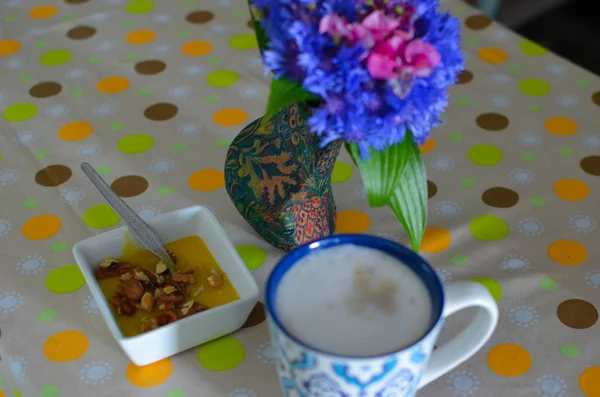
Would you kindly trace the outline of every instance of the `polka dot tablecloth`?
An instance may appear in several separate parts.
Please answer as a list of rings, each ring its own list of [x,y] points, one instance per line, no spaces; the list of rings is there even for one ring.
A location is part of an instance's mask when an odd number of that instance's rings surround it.
[[[263,113],[269,81],[264,75],[244,0],[48,0],[41,2],[6,0],[0,6],[0,396],[121,396],[179,397],[204,396],[251,397],[280,395],[262,302],[257,305],[241,331],[143,368],[130,364],[109,333],[70,253],[73,243],[120,223],[89,186],[77,166],[87,160],[143,218],[199,203],[213,210],[261,286],[281,253],[260,240],[239,215],[224,192],[223,166],[228,143],[244,125]],[[600,356],[598,311],[600,307],[600,211],[600,79],[501,27],[464,4],[449,0],[444,4],[462,20],[467,68],[452,91],[445,123],[422,148],[428,172],[430,218],[421,250],[447,285],[458,280],[473,280],[487,287],[500,306],[500,325],[490,341],[476,356],[421,391],[418,396],[451,396],[600,397]],[[388,209],[369,209],[360,178],[348,157],[342,153],[333,172],[338,208],[338,232],[365,232],[406,243],[406,236]],[[468,312],[449,319],[438,346],[463,327],[470,316]]]

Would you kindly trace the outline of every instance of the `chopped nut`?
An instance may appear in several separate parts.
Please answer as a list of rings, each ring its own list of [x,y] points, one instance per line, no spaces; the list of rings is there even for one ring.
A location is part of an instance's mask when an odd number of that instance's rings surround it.
[[[214,288],[215,288],[219,287],[222,283],[222,278],[220,274],[216,273],[212,275],[207,279],[207,280],[210,286]]]
[[[108,268],[115,264],[118,264],[119,262],[117,259],[110,257],[101,261],[99,266],[101,267],[99,268]]]
[[[144,281],[150,281],[149,277],[142,271],[135,270],[135,277],[137,280]]]
[[[96,271],[96,278],[100,280],[101,279],[116,277],[120,277],[122,274],[133,272],[134,268],[131,264],[121,262],[106,268],[100,266]]]
[[[130,316],[135,314],[136,310],[135,306],[129,301],[125,298],[120,296],[114,296],[109,300],[111,304],[113,304],[117,309],[118,314],[123,315]]]
[[[202,304],[198,302],[194,302],[193,306],[189,309],[186,314],[183,315],[186,317],[188,317],[192,315],[197,313],[202,312],[208,309],[207,307]]]
[[[168,294],[172,294],[173,292],[177,291],[177,288],[175,286],[169,285],[163,288],[163,292],[168,295]]]
[[[156,266],[156,273],[159,274],[164,273],[167,269],[167,267],[165,263],[161,261],[159,261]]]
[[[194,301],[192,300],[187,301],[189,302],[184,303],[181,307],[181,312],[184,316],[187,314],[194,304]]]
[[[176,265],[177,261],[177,257],[174,252],[167,250],[168,253],[170,257],[174,264],[175,263]]]
[[[159,284],[163,284],[165,281],[164,277],[159,275],[158,276],[158,282]]]
[[[156,303],[160,305],[165,304],[178,304],[182,303],[186,300],[183,296],[169,295],[162,295],[156,299]]]
[[[164,310],[165,308],[165,304],[160,304],[159,306],[158,304],[158,309],[160,310]]]
[[[142,320],[141,327],[142,332],[146,332],[157,328],[158,326],[158,321],[153,318],[147,317]]]
[[[204,291],[204,286],[201,285],[194,293],[192,296],[193,297],[197,296],[199,294]]]
[[[183,270],[178,270],[173,274],[172,279],[173,282],[178,282],[188,284],[193,284],[197,282],[197,278],[194,273],[194,270],[190,269],[184,269],[186,270],[181,269]]]
[[[151,293],[150,292],[146,292],[142,297],[140,302],[141,308],[148,312],[148,313],[152,313],[154,304],[153,297]]]
[[[126,297],[128,299],[133,301],[137,301],[141,299],[144,293],[144,291],[139,281],[135,280],[126,280],[120,282],[117,286],[115,290],[116,294],[122,296]]]
[[[160,288],[156,288],[158,289],[155,289],[154,293],[154,297],[155,299],[163,295],[163,293],[161,289]]]
[[[121,275],[120,279],[123,280],[129,280],[133,279],[133,274],[131,273],[126,273],[122,275]]]

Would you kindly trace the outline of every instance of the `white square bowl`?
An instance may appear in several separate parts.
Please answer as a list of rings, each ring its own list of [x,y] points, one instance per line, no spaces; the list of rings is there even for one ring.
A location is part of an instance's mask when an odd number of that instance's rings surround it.
[[[74,257],[84,276],[87,283],[105,321],[116,340],[132,362],[139,366],[147,365],[235,331],[241,327],[258,301],[259,291],[258,285],[214,215],[206,207],[194,206],[159,215],[147,221],[164,243],[168,243],[189,236],[195,235],[202,238],[218,264],[227,276],[239,294],[240,299],[193,315],[133,337],[125,337],[120,330],[95,277],[95,271],[101,260],[110,257],[119,257],[126,241],[127,227],[122,227],[97,235],[76,243],[73,248]]]

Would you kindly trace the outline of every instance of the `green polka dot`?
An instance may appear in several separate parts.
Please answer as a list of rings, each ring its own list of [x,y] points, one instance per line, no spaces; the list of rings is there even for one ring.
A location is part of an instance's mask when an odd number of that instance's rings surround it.
[[[578,86],[583,87],[588,87],[590,83],[589,82],[588,80],[584,79],[578,79],[576,83]]]
[[[523,93],[530,96],[542,96],[548,94],[550,91],[550,85],[545,81],[540,79],[534,78],[524,79],[524,80],[520,81],[519,86],[519,90]]]
[[[55,317],[56,316],[56,312],[50,309],[46,309],[39,312],[37,316],[39,321],[43,323],[52,321]]]
[[[23,200],[21,204],[23,208],[27,208],[28,209],[36,207],[38,204],[38,200],[34,198],[28,198],[24,200]]]
[[[528,153],[523,153],[522,158],[525,161],[531,162],[536,160],[536,156],[534,153],[526,152]]]
[[[205,102],[211,104],[218,103],[218,96],[214,95],[210,95],[210,96],[205,97]]]
[[[544,197],[540,196],[535,196],[530,199],[531,204],[535,207],[541,207],[545,206],[545,201]]]
[[[469,37],[465,40],[468,45],[476,46],[479,42],[478,38],[474,37]]]
[[[120,130],[124,127],[124,123],[119,121],[115,122],[111,122],[109,126],[110,129],[114,131],[116,131]]]
[[[458,104],[462,106],[467,106],[471,105],[472,101],[470,98],[469,98],[463,97],[465,98],[459,98],[457,101]]]
[[[173,389],[166,393],[165,397],[186,397],[186,393],[182,390],[180,389]]]
[[[450,139],[455,142],[459,142],[463,140],[464,139],[464,135],[460,133],[453,133],[451,134],[450,135]]]
[[[46,384],[41,388],[40,393],[40,397],[57,397],[60,393],[60,389],[58,385],[56,384]]]
[[[351,166],[346,163],[340,161],[336,161],[333,170],[331,180],[332,183],[339,183],[344,182],[350,179],[353,174],[353,170]]]
[[[536,112],[536,113],[541,111],[542,110],[541,106],[536,104],[533,104],[528,107],[528,110],[532,112]]]
[[[462,178],[460,181],[460,185],[463,187],[472,187],[476,186],[476,182],[475,179],[471,178]]]
[[[532,56],[540,56],[546,54],[548,51],[544,48],[538,44],[529,40],[523,40],[520,44],[520,49],[525,55]]]
[[[243,17],[247,15],[247,11],[245,10],[235,10],[234,13],[234,15],[239,17]]]
[[[195,5],[195,1],[189,0],[185,0],[187,1],[184,1],[183,5],[186,7],[194,7]]]
[[[137,59],[137,55],[132,53],[128,53],[128,54],[123,55],[123,59],[128,61],[132,61]]]
[[[237,82],[239,78],[239,74],[233,71],[229,70],[219,70],[211,72],[207,75],[206,80],[209,85],[216,87],[222,88],[231,86]]]
[[[36,106],[32,104],[28,103],[18,103],[7,107],[4,111],[4,119],[10,122],[20,122],[28,120],[32,118],[36,115],[38,110]]]
[[[140,88],[136,91],[138,95],[142,96],[146,96],[150,95],[151,91],[147,88]]]
[[[552,291],[556,290],[558,285],[557,284],[553,279],[545,277],[540,280],[540,287],[544,290],[548,291]]]
[[[245,351],[243,345],[238,341],[232,337],[223,337],[209,342],[199,347],[197,358],[200,364],[206,369],[212,371],[226,371],[232,369],[241,364],[245,356]]]
[[[38,159],[44,159],[50,156],[51,154],[52,153],[48,150],[40,150],[35,153],[35,157]]]
[[[249,50],[253,49],[257,47],[257,40],[255,34],[240,34],[232,36],[229,40],[229,45],[233,48],[237,50]]]
[[[512,72],[517,72],[521,70],[522,69],[521,65],[517,64],[511,64],[513,65],[509,65],[508,69]]]
[[[154,2],[147,0],[135,0],[130,2],[125,6],[125,10],[133,14],[141,14],[149,12],[154,9]]]
[[[229,230],[227,228],[223,228],[223,232],[228,236],[230,236]]]
[[[188,31],[181,31],[183,32],[179,32],[179,34],[178,34],[180,38],[185,38],[189,37],[191,33]]]
[[[188,144],[184,143],[177,143],[173,145],[173,150],[177,152],[187,151],[186,150],[188,149]]]
[[[259,268],[265,261],[267,257],[267,252],[262,248],[251,245],[241,245],[236,247],[238,253],[244,261],[249,269],[252,270]]]
[[[456,254],[458,255],[453,255],[450,260],[452,264],[453,264],[457,266],[463,266],[467,264],[467,256],[463,254]]]
[[[502,296],[502,289],[500,285],[496,280],[489,278],[472,278],[471,281],[477,282],[486,287],[492,296],[496,301],[500,300]]]
[[[470,224],[470,231],[473,236],[474,237],[480,240],[487,241],[494,241],[502,239],[508,235],[509,229],[507,224],[501,219],[492,215],[483,215],[473,219]]]
[[[29,74],[23,74],[20,76],[20,80],[24,82],[28,82],[32,80],[33,80],[33,75]]]
[[[59,253],[66,251],[69,247],[69,244],[65,241],[56,241],[58,242],[54,242],[51,247],[52,252]]]
[[[97,56],[91,56],[88,58],[88,62],[92,64],[97,64],[101,62],[101,58]]]
[[[66,21],[70,21],[74,19],[74,16],[70,14],[67,14],[63,16],[63,20]]]
[[[497,164],[503,159],[503,154],[501,150],[495,146],[483,144],[473,146],[468,150],[467,155],[470,161],[477,165],[486,166],[492,166]]]
[[[579,347],[576,345],[570,344],[566,344],[562,346],[561,347],[561,352],[564,357],[569,358],[575,358],[579,357],[580,353]]]
[[[70,60],[72,56],[70,52],[66,50],[52,50],[45,53],[40,57],[40,61],[43,65],[50,66],[57,66],[62,65],[66,63]]]
[[[15,395],[15,397],[22,397],[21,393],[15,388],[13,388],[13,391]]]
[[[74,97],[75,98],[82,96],[83,92],[83,90],[81,89],[72,89],[70,92],[70,96]]]
[[[47,47],[48,43],[45,41],[37,41],[35,45],[37,46],[35,47],[42,48]]]
[[[457,14],[462,14],[466,12],[468,10],[466,6],[461,4],[454,7],[454,13]]]
[[[132,134],[122,138],[118,143],[118,147],[121,152],[128,154],[138,154],[143,153],[149,150],[153,147],[154,143],[153,137],[147,134]]]
[[[17,19],[13,16],[5,16],[4,19],[7,22],[13,22]]]
[[[1,375],[0,378],[0,386],[3,386],[5,383],[5,381],[3,377]]]
[[[94,206],[85,211],[83,218],[85,224],[90,227],[95,228],[107,228],[118,224],[120,220],[116,213],[106,204],[101,204]]]
[[[569,148],[561,148],[559,152],[561,156],[566,157],[572,157],[573,155],[573,149]]]
[[[214,56],[211,56],[207,59],[209,63],[214,63],[212,64],[218,63],[222,60],[218,57]]]
[[[164,185],[157,188],[157,193],[160,195],[170,195],[174,192],[174,188],[173,187],[168,185]]]
[[[100,165],[96,170],[98,174],[102,175],[106,175],[111,173],[112,171],[112,167],[108,165]]]
[[[227,147],[230,145],[231,141],[230,139],[224,138],[218,138],[213,141],[213,142],[216,147]]]
[[[46,288],[51,292],[58,294],[67,294],[75,292],[85,284],[85,280],[78,266],[74,265],[65,265],[67,266],[58,267],[48,274],[45,281]]]
[[[133,25],[133,21],[131,20],[125,20],[122,22],[122,26],[125,27],[131,27]]]

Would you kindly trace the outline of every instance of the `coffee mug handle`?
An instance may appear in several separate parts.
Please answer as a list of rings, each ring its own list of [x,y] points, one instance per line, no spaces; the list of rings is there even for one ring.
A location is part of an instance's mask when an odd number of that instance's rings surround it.
[[[485,287],[477,283],[471,282],[457,282],[445,288],[445,304],[443,312],[443,319],[467,307],[480,307],[471,323],[450,341],[437,348],[432,354],[420,381],[418,388],[422,387],[448,372],[475,354],[490,338],[498,321],[498,308],[493,298]]]

